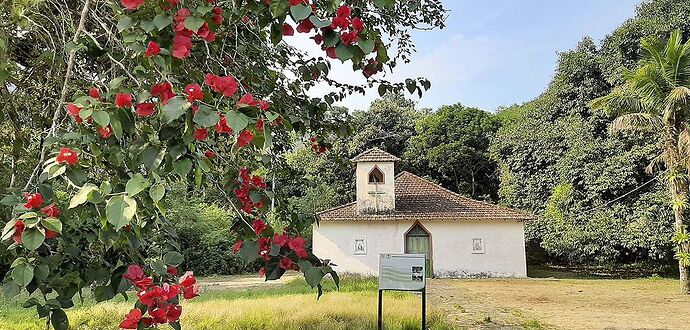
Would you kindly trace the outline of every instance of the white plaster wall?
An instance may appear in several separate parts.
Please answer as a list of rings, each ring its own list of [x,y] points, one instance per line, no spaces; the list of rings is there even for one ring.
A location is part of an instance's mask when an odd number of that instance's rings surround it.
[[[383,212],[395,210],[394,162],[358,162],[356,169],[356,183],[357,205],[359,211],[376,211]],[[384,175],[384,184],[370,184],[368,181],[368,175],[376,165]],[[381,194],[370,194],[370,192],[378,191]],[[375,198],[378,198],[378,210],[376,210],[377,204]]]
[[[526,277],[526,265],[523,222],[502,220],[498,221],[425,221],[420,222],[431,234],[433,254],[432,259],[434,275],[442,277]],[[356,273],[368,275],[378,275],[378,258],[380,253],[404,253],[404,233],[413,225],[413,221],[359,221],[353,222],[323,221],[313,228],[313,251],[318,257],[332,260],[336,264],[335,271]],[[355,238],[365,238],[367,245],[367,255],[354,255]],[[484,253],[472,253],[472,238],[482,238],[484,245]]]

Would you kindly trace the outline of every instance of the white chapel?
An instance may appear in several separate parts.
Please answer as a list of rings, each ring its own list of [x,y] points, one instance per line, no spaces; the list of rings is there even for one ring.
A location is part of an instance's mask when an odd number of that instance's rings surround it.
[[[329,259],[336,265],[334,269],[341,273],[356,273],[366,275],[377,275],[379,253],[419,253],[427,255],[427,268],[430,274],[437,277],[526,277],[524,223],[532,218],[530,214],[461,196],[430,181],[408,172],[395,173],[395,164],[398,158],[378,148],[372,148],[351,159],[356,163],[356,201],[318,213],[319,224],[313,226],[313,252],[319,257]]]

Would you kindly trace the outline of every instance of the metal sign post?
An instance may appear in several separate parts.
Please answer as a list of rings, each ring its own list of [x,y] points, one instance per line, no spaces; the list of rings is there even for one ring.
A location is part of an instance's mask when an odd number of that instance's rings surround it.
[[[383,325],[382,316],[382,303],[383,291],[417,291],[422,293],[422,330],[426,329],[426,272],[425,268],[426,262],[426,256],[423,254],[388,254],[382,253],[379,259],[379,281],[378,304],[378,329],[382,330]]]

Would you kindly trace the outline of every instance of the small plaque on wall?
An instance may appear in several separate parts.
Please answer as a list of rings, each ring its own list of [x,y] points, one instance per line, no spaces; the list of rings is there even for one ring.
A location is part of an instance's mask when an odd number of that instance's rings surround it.
[[[478,254],[484,253],[484,243],[482,238],[473,238],[472,241],[472,253],[480,253]]]
[[[354,244],[354,254],[357,255],[366,255],[367,253],[367,248],[366,239],[364,238],[356,238]]]

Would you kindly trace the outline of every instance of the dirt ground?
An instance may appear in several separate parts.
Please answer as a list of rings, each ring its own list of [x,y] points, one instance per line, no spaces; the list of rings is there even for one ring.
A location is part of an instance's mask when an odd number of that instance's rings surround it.
[[[690,329],[690,296],[679,295],[677,280],[653,278],[651,279],[617,280],[605,279],[478,279],[468,280],[434,279],[429,282],[430,306],[443,309],[449,320],[453,322],[461,329]]]
[[[265,279],[255,275],[239,275],[217,276],[212,276],[200,278],[199,281],[205,290],[217,290],[230,289],[245,290],[260,287],[265,287],[278,286],[284,284],[297,278],[299,273],[290,271],[283,275],[280,280],[272,281],[265,281]]]

